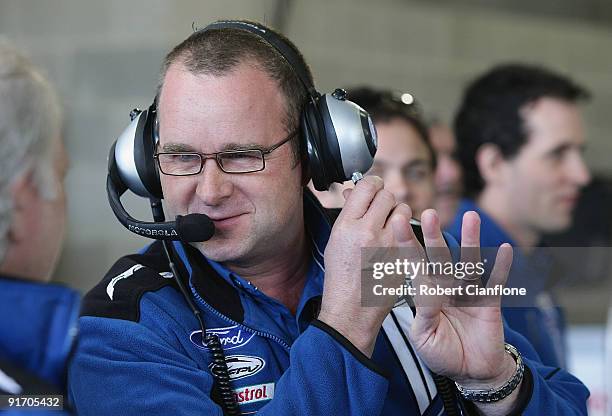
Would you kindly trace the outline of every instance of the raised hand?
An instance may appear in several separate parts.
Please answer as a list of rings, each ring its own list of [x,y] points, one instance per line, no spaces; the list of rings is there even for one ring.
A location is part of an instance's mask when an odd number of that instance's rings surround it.
[[[511,375],[515,366],[513,360],[504,350],[504,338],[500,304],[501,296],[491,303],[491,297],[472,296],[468,306],[461,306],[449,296],[435,296],[435,302],[418,295],[415,301],[417,308],[417,313],[409,335],[418,354],[434,372],[447,376],[461,384],[472,386],[487,386],[507,380],[509,370]],[[441,232],[437,215],[434,210],[428,210],[422,213],[422,229],[429,261],[451,262],[451,256]],[[480,262],[480,220],[476,212],[468,212],[463,216],[461,262]],[[500,247],[487,287],[505,283],[512,261],[512,248],[507,243]],[[438,278],[432,279],[428,276],[421,276],[416,279],[415,284],[435,285]],[[508,360],[509,366],[502,365]]]
[[[384,305],[365,307],[361,306],[361,248],[368,247],[419,247],[418,241],[412,232],[410,224],[411,209],[405,204],[396,205],[395,199],[391,193],[383,189],[383,180],[375,176],[368,176],[357,184],[354,189],[345,191],[346,203],[335,223],[325,253],[325,264],[326,268],[321,309],[318,319],[335,328],[367,356],[371,356],[375,340],[384,319],[395,303],[394,297],[386,297]]]

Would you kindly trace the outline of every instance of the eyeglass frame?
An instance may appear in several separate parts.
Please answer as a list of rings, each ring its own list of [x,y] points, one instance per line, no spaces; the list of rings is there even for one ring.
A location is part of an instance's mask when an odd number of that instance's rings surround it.
[[[200,174],[203,170],[204,164],[207,159],[215,159],[217,165],[222,172],[229,174],[242,174],[258,172],[264,170],[266,166],[266,160],[265,156],[269,154],[294,138],[298,135],[300,129],[296,129],[279,142],[263,150],[254,148],[252,149],[230,150],[210,153],[203,153],[194,151],[186,152],[156,152],[154,155],[154,159],[156,159],[159,170],[162,174],[169,176],[192,176]],[[257,151],[261,153],[262,166],[260,169],[241,172],[229,172],[224,169],[220,161],[220,155],[229,153],[231,154],[252,152]],[[197,173],[179,174],[168,174],[163,171],[158,157],[165,154],[178,155],[198,155],[200,158],[200,167]]]

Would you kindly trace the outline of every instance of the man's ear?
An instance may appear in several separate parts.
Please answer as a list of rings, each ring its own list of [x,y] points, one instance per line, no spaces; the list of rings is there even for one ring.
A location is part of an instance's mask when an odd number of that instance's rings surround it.
[[[30,237],[28,236],[31,225],[28,223],[33,220],[29,214],[34,207],[33,204],[39,203],[38,198],[38,191],[33,180],[33,173],[29,171],[20,175],[12,184],[10,190],[13,206],[11,222],[8,234],[9,241],[13,243],[18,243]]]
[[[483,179],[485,186],[499,183],[503,178],[504,170],[506,162],[501,151],[497,145],[488,143],[489,144],[483,144],[478,150],[475,157],[477,166],[479,170],[480,175]]]

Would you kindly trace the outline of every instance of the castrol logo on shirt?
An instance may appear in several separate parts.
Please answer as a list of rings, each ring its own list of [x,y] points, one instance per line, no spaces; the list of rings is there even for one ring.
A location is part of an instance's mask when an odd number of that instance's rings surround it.
[[[270,400],[274,397],[274,391],[275,383],[267,383],[261,384],[248,386],[239,388],[234,390],[234,396],[237,403],[241,405],[263,401]]]

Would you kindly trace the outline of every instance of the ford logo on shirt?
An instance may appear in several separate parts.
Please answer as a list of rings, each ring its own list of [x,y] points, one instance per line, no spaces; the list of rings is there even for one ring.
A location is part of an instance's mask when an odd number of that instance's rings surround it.
[[[262,358],[254,356],[238,355],[234,355],[230,356],[227,356],[225,360],[227,364],[229,376],[230,380],[236,380],[248,377],[256,374],[265,367],[265,362]],[[213,373],[216,366],[217,365],[213,364],[209,367]]]
[[[217,335],[224,350],[229,350],[241,347],[247,344],[255,335],[255,334],[247,332],[242,328],[238,327],[238,325],[228,327],[207,329],[207,333],[211,333]],[[201,349],[206,349],[206,347],[202,345],[201,338],[201,330],[191,332],[190,337],[191,342]]]

